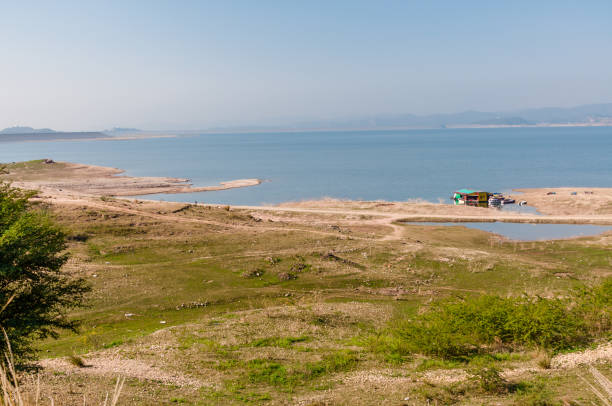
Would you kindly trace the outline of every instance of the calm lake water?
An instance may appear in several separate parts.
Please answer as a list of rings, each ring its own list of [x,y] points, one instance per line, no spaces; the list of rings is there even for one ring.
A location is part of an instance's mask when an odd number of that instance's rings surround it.
[[[166,200],[253,205],[324,197],[395,200],[420,199],[449,202],[449,196],[456,189],[465,187],[502,192],[521,187],[554,187],[559,186],[612,187],[612,128],[544,128],[462,129],[242,134],[208,134],[175,138],[106,141],[18,142],[0,142],[0,162],[47,158],[123,168],[132,176],[169,176],[190,178],[195,185],[213,185],[221,181],[245,178],[260,178],[268,181],[259,186],[218,192],[171,195],[158,195],[147,197]]]
[[[494,222],[449,222],[445,223],[431,222],[418,222],[408,223],[407,224],[433,226],[462,226],[481,230],[501,235],[513,240],[530,241],[560,239],[584,236],[588,236],[600,234],[607,231],[612,230],[612,226],[587,225],[575,224],[543,224]]]

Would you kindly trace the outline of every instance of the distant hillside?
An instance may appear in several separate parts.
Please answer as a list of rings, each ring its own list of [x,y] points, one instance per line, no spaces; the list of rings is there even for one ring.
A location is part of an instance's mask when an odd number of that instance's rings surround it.
[[[583,123],[605,119],[612,119],[612,103],[606,104],[595,104],[585,105],[569,108],[540,108],[515,111],[515,115],[522,117],[527,120],[538,123]]]
[[[521,117],[501,117],[499,118],[489,119],[475,122],[471,124],[480,125],[532,125],[536,123],[528,121]]]
[[[501,112],[466,111],[461,113],[422,115],[407,114],[389,115],[380,115],[347,119],[338,119],[301,122],[292,127],[296,129],[373,129],[396,128],[438,128],[450,126],[491,125],[582,124],[594,124],[598,123],[612,125],[612,103],[606,104],[595,104],[566,108],[540,108]]]
[[[131,128],[116,127],[102,131],[106,134],[111,135],[118,135],[133,134],[142,132],[142,130],[135,128]]]
[[[53,133],[57,132],[49,128],[35,129],[31,127],[19,126],[14,126],[16,127],[11,127],[0,130],[0,134],[29,134],[38,133],[43,134]]]

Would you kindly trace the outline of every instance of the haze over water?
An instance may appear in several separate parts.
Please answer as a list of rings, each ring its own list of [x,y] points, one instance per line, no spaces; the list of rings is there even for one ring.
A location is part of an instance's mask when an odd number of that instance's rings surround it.
[[[0,143],[0,163],[43,158],[123,168],[129,176],[167,176],[189,178],[197,186],[213,185],[223,181],[245,178],[258,178],[268,180],[259,186],[216,192],[168,195],[151,195],[146,198],[173,201],[191,201],[249,205],[328,197],[351,199],[382,200],[422,199],[447,202],[453,190],[464,187],[496,191],[507,191],[513,188],[577,186],[594,187],[612,187],[610,172],[612,168],[612,127],[570,127],[564,128],[519,128],[320,132],[239,134],[208,134],[175,138],[105,141],[26,142]]]

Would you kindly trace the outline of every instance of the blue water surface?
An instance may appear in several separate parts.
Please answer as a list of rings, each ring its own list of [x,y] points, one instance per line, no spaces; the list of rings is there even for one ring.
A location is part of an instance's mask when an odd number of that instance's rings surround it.
[[[225,191],[170,195],[156,195],[146,197],[167,200],[251,205],[326,197],[375,200],[404,200],[418,198],[436,202],[440,200],[447,202],[452,191],[464,187],[502,192],[521,187],[558,187],[563,186],[612,187],[612,127],[575,127],[571,128],[523,128],[465,129],[227,134],[207,134],[169,138],[102,141],[0,142],[0,163],[44,158],[124,168],[129,176],[167,176],[190,178],[196,186],[208,186],[223,181],[245,178],[259,178],[267,180],[259,186]]]
[[[528,241],[562,239],[597,235],[612,230],[612,226],[581,224],[556,224],[534,223],[485,222],[446,222],[442,223],[432,222],[406,222],[406,224],[431,226],[440,227],[438,226],[453,227],[460,226],[477,229],[500,235],[513,240]]]

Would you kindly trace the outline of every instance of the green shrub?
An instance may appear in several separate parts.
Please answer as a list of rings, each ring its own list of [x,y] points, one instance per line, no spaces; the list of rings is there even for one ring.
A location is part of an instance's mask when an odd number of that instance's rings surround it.
[[[591,288],[583,287],[575,291],[576,310],[582,314],[590,330],[591,334],[598,335],[610,335],[612,331],[612,278],[607,278],[603,283],[598,286]]]
[[[374,353],[382,355],[386,361],[395,364],[399,364],[409,360],[412,351],[407,342],[394,334],[387,334],[385,332],[370,336],[359,343]]]
[[[497,368],[493,367],[483,367],[479,368],[470,371],[473,377],[473,378],[484,392],[494,394],[499,394],[504,393],[508,391],[508,384],[503,378],[500,374],[500,372]]]
[[[79,368],[84,368],[86,365],[84,361],[81,357],[74,355],[70,355],[72,356],[68,356],[67,361],[72,365]]]
[[[339,351],[324,357],[319,361],[293,367],[287,366],[271,360],[261,359],[256,359],[252,360],[247,363],[247,378],[250,383],[264,383],[272,386],[283,387],[286,389],[291,390],[298,385],[321,377],[327,374],[349,370],[356,364],[358,360],[355,354],[350,351]]]
[[[521,381],[514,385],[513,389],[516,395],[514,404],[528,406],[559,406],[563,403],[554,400],[551,391],[541,382],[537,382]]]
[[[385,354],[386,358],[400,361],[413,352],[450,359],[473,357],[478,354],[489,354],[497,352],[501,349],[514,350],[521,348],[538,348],[554,352],[584,345],[603,334],[609,334],[612,293],[612,282],[608,281],[596,288],[580,290],[573,299],[550,299],[526,297],[506,298],[489,295],[468,298],[462,301],[447,300],[434,303],[428,310],[413,317],[395,320],[392,327],[376,336],[370,337],[363,344],[373,352]]]
[[[354,366],[358,362],[356,355],[350,351],[339,351],[325,357],[321,361],[306,364],[303,373],[305,378],[316,378],[323,375],[348,370]]]
[[[248,372],[248,380],[252,383],[266,383],[275,386],[285,386],[291,384],[293,380],[291,375],[287,371],[286,367],[278,363],[260,359],[255,359],[248,362],[247,366]]]
[[[537,347],[555,350],[564,349],[587,342],[585,331],[585,323],[579,312],[570,309],[567,302],[559,299],[526,298],[504,298],[496,296],[480,296],[457,302],[448,301],[438,302],[428,311],[417,316],[413,319],[401,321],[395,330],[396,335],[405,340],[411,351],[448,358],[469,356],[482,352],[488,352],[493,346],[524,347]]]
[[[107,349],[122,345],[123,344],[123,340],[113,340],[112,342],[103,344],[103,348]]]
[[[266,347],[271,346],[276,347],[287,348],[291,347],[295,343],[304,342],[309,340],[309,337],[305,336],[301,336],[299,337],[269,337],[255,340],[251,345],[255,347]]]

